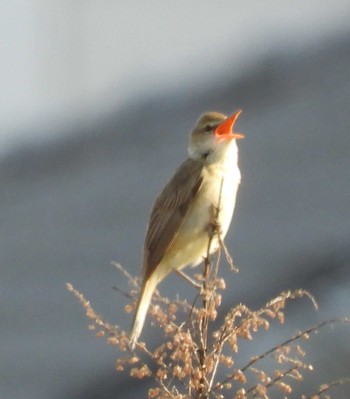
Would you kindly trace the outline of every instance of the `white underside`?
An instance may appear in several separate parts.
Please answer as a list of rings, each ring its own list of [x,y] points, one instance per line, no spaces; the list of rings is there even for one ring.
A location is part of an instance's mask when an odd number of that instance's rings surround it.
[[[237,191],[240,181],[240,173],[238,168],[227,169],[223,169],[216,166],[209,166],[203,170],[203,183],[196,201],[191,207],[179,232],[171,247],[157,268],[158,282],[165,278],[170,271],[180,269],[188,265],[195,266],[202,262],[208,253],[209,236],[210,238],[209,230],[214,220],[213,213],[214,208],[219,208],[217,220],[219,224],[221,233],[221,240],[225,237],[231,221],[235,205]],[[219,248],[218,237],[213,237],[209,251],[210,255]]]

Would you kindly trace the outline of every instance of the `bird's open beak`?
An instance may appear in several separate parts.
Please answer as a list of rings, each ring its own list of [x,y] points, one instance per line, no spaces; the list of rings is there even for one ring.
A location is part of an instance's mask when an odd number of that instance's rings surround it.
[[[218,136],[222,136],[228,138],[241,139],[245,137],[243,134],[235,132],[233,130],[234,125],[238,117],[241,113],[243,111],[239,110],[231,116],[229,117],[223,122],[215,129],[215,135]]]

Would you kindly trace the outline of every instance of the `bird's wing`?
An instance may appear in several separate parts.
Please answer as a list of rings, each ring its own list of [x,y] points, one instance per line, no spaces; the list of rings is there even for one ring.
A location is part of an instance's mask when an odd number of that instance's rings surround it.
[[[151,275],[154,270],[161,261],[171,244],[176,237],[187,213],[202,184],[202,176],[203,162],[187,159],[179,168],[173,177],[156,200],[152,210],[144,247],[144,261],[143,265],[144,275],[146,279]]]

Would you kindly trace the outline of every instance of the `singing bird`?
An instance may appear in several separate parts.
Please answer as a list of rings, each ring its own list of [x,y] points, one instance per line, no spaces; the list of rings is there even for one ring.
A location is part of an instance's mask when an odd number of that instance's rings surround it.
[[[131,348],[134,348],[142,330],[153,293],[157,285],[172,271],[178,271],[188,265],[197,266],[207,256],[210,235],[209,229],[213,224],[213,209],[218,209],[217,223],[221,241],[225,237],[231,221],[235,205],[237,192],[241,178],[238,162],[238,151],[236,140],[245,136],[232,130],[241,110],[228,117],[223,114],[215,112],[208,112],[201,115],[191,134],[188,149],[189,157],[181,165],[156,200],[151,213],[144,246],[143,261],[143,280],[129,338]],[[214,236],[211,241],[209,252],[211,254],[218,250],[220,239]]]

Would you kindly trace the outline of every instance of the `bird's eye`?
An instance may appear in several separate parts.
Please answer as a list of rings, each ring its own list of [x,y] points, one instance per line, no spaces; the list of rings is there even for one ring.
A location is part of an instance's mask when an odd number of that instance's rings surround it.
[[[206,132],[210,132],[212,130],[212,126],[211,125],[207,125],[204,127],[204,131]]]

